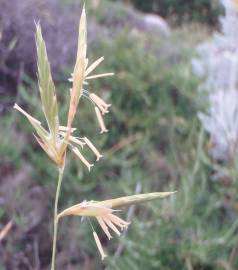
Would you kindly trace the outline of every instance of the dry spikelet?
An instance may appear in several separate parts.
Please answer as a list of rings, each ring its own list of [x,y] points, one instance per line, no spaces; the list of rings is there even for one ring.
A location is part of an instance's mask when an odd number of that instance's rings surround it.
[[[97,202],[95,201],[84,202],[75,205],[66,209],[59,214],[58,217],[59,218],[70,215],[82,216],[83,217],[95,217],[104,232],[110,241],[112,237],[109,228],[113,231],[120,237],[121,232],[117,229],[125,230],[129,226],[130,222],[125,221],[114,214],[115,210],[111,208],[118,207],[122,207],[154,200],[166,197],[174,193],[175,192],[153,192],[155,193],[140,194],[102,201]],[[103,260],[105,258],[103,250],[99,238],[94,231],[93,235],[98,248]]]
[[[48,126],[48,130],[44,129],[39,121],[26,112],[16,104],[15,104],[14,108],[23,114],[30,122],[36,131],[35,138],[45,152],[46,152],[50,159],[54,161],[61,170],[64,166],[67,146],[73,143],[81,146],[82,148],[85,143],[93,151],[97,158],[98,161],[102,156],[90,140],[85,137],[85,141],[72,135],[75,130],[72,125],[83,89],[82,88],[84,81],[89,74],[103,61],[103,57],[99,58],[88,67],[88,60],[86,56],[87,52],[87,42],[86,19],[85,7],[83,7],[80,19],[79,26],[78,44],[76,60],[72,76],[72,80],[73,84],[70,93],[70,102],[68,111],[67,126],[60,126],[59,123],[58,109],[55,85],[52,78],[50,65],[47,54],[46,46],[42,34],[41,28],[39,23],[36,24],[36,41],[37,57],[38,79],[38,83],[41,100],[42,109]],[[98,104],[103,113],[107,112],[107,108],[111,105],[105,103],[105,102],[94,94],[92,96]],[[79,150],[73,147],[73,151],[88,168],[89,170],[94,165],[89,163],[79,151]],[[100,120],[101,132],[106,132],[107,130],[103,122],[103,118]]]
[[[84,80],[85,69],[87,60],[86,61],[87,44],[86,46],[87,41],[86,22],[86,18],[85,7],[83,7],[83,8],[80,20],[79,28],[78,45],[76,61],[73,73],[72,75],[73,83],[71,94],[70,103],[68,114],[68,121],[67,126],[70,127],[74,118],[81,94],[83,84]]]
[[[40,24],[39,26],[39,22],[36,26],[36,40],[37,56],[38,78],[38,82],[41,99],[42,107],[50,132],[53,137],[55,143],[57,138],[59,129],[58,108],[55,88],[54,83],[52,78],[50,65],[47,54],[46,47],[45,43],[43,39]]]
[[[151,193],[139,194],[112,199],[99,202],[97,203],[101,206],[109,207],[113,208],[120,207],[126,207],[132,205],[139,204],[167,197],[177,192],[175,191],[171,192],[155,192]]]
[[[128,196],[120,197],[118,198],[101,201],[91,201],[87,202],[85,201],[81,203],[77,204],[66,209],[59,214],[60,218],[62,216],[70,215],[89,216],[96,216],[97,214],[101,215],[110,213],[106,210],[109,208],[109,209],[121,207],[127,207],[131,205],[139,204],[167,197],[175,193],[177,191],[172,191],[174,192],[158,192],[139,194]]]

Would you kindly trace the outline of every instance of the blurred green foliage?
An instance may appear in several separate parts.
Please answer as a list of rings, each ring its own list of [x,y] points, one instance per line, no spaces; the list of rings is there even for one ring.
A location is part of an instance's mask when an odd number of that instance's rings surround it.
[[[138,189],[142,192],[178,190],[177,194],[167,199],[130,209],[128,214],[133,220],[126,235],[108,242],[102,234],[103,243],[111,256],[105,263],[107,269],[123,270],[144,269],[152,270],[159,269],[167,270],[172,269],[179,270],[184,269],[205,270],[238,269],[237,258],[238,229],[237,208],[237,169],[231,164],[218,164],[207,156],[209,146],[207,137],[201,127],[196,115],[198,99],[196,91],[199,81],[193,76],[190,66],[193,45],[192,38],[196,39],[196,31],[177,31],[167,38],[151,36],[145,33],[127,30],[115,36],[102,33],[99,39],[89,51],[90,61],[103,55],[105,59],[100,71],[115,72],[115,77],[99,80],[89,85],[87,89],[98,94],[112,104],[110,115],[106,115],[105,120],[110,132],[102,136],[97,133],[97,123],[92,105],[86,100],[81,100],[75,125],[82,136],[87,135],[103,153],[104,157],[90,173],[72,156],[68,155],[60,204],[62,208],[87,199],[103,199],[132,194]],[[0,135],[3,139],[0,145],[1,161],[10,162],[14,171],[26,162],[33,167],[32,177],[37,183],[47,185],[53,198],[56,181],[56,170],[36,143],[31,135],[32,130],[26,120],[15,112],[2,117]],[[95,258],[97,251],[94,245],[90,227],[76,218],[66,219],[61,223],[59,249],[67,249],[70,242],[76,239],[78,249]],[[38,119],[42,117],[38,96],[38,90],[32,79],[24,75],[17,102],[22,105]],[[57,85],[61,118],[64,123],[67,108],[70,85],[65,74]],[[25,144],[12,144],[7,135],[10,129],[19,136],[27,136]],[[68,259],[74,262],[79,261],[77,251]],[[222,175],[218,180],[213,180],[214,173]],[[97,269],[104,269],[104,265],[100,268],[96,262]],[[122,215],[126,215],[126,210],[122,210]]]
[[[163,17],[172,17],[173,21],[179,23],[184,22],[195,21],[203,23],[206,23],[210,25],[216,25],[218,22],[218,16],[223,12],[222,8],[219,3],[219,0],[146,0],[148,1],[140,0],[130,0],[128,1],[123,1],[130,3],[143,12],[147,12],[156,13]]]

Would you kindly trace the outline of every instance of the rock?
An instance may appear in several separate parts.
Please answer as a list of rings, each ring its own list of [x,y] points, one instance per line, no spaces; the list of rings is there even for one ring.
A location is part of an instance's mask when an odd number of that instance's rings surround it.
[[[151,14],[147,14],[143,16],[142,21],[143,25],[141,26],[143,27],[145,31],[152,32],[157,32],[166,36],[169,36],[171,32],[170,28],[167,22],[161,17],[157,15]]]
[[[49,197],[46,188],[39,186],[33,186],[28,191],[21,199],[18,204],[16,208],[17,211],[25,223],[23,228],[22,229],[23,233],[27,233],[36,227],[43,222],[43,220],[47,218],[49,209]]]
[[[13,213],[18,213],[19,217],[24,221],[24,226],[20,230],[19,234],[26,233],[33,229],[41,223],[47,216],[48,207],[49,201],[49,195],[46,188],[40,186],[35,184],[31,177],[32,168],[26,164],[18,171],[12,174],[5,176],[4,181],[0,181],[0,207],[4,208],[9,218],[12,218]]]

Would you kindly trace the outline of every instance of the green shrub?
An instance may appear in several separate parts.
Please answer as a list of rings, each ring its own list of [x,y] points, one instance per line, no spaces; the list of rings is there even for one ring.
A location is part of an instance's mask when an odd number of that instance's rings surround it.
[[[216,25],[218,22],[218,16],[222,13],[222,9],[219,3],[219,0],[158,0],[150,0],[146,1],[142,0],[132,0],[128,2],[130,2],[138,9],[144,12],[148,12],[157,13],[163,17],[173,17],[176,22],[195,21],[206,23],[212,25]]]

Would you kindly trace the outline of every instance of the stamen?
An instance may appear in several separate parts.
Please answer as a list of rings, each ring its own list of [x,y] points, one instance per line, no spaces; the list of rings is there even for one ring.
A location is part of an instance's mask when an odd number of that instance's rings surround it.
[[[120,232],[119,231],[116,227],[110,220],[106,215],[105,217],[103,217],[104,222],[119,236],[120,236]]]
[[[108,103],[104,102],[104,100],[100,98],[100,97],[93,93],[92,93],[89,95],[91,99],[98,103],[102,104],[103,106],[107,108],[111,106],[111,104],[106,104]]]
[[[127,222],[123,220],[115,215],[109,213],[108,216],[113,223],[121,227],[121,229],[127,228],[128,226],[129,224],[130,226],[130,222]]]
[[[103,217],[96,216],[96,218],[102,229],[107,236],[109,240],[112,238],[112,237],[108,229],[108,228],[105,223],[103,219],[101,218]]]
[[[103,157],[92,143],[87,137],[84,137],[83,139],[88,146],[93,152],[96,156],[97,157],[96,161],[97,161],[102,157]]]
[[[78,149],[78,148],[75,147],[72,149],[73,151],[80,159],[87,167],[90,173],[91,166],[92,168],[94,165],[89,163],[80,152]]]
[[[112,76],[115,74],[113,73],[105,73],[103,74],[98,74],[86,77],[86,80],[88,80],[96,78],[104,77],[108,76]]]
[[[83,146],[86,144],[75,137],[71,136],[70,135],[69,140],[79,145],[83,148]]]
[[[97,107],[101,110],[102,114],[108,113],[108,111],[109,113],[108,108],[112,105],[110,104],[105,103],[102,99],[95,94],[94,93],[90,93],[89,96],[89,97]]]
[[[92,72],[104,59],[104,57],[102,57],[98,59],[94,62],[87,68],[85,72],[85,76],[86,76]]]
[[[81,148],[83,148],[83,146],[87,143],[85,143],[81,141],[75,137],[70,135],[69,138],[70,141],[75,143],[79,145],[80,145]],[[64,137],[66,134],[65,132],[60,132],[58,133]]]
[[[101,255],[101,259],[104,260],[105,256],[106,258],[107,256],[104,252],[100,241],[98,236],[96,232],[94,230],[93,234],[96,244]]]
[[[103,134],[101,133],[107,132],[108,132],[108,131],[105,126],[102,116],[98,107],[95,107],[95,110],[98,121],[101,129],[100,133]]]
[[[108,113],[110,112],[106,109],[100,104],[98,104],[96,103],[97,106],[100,110],[103,115],[107,113]]]

